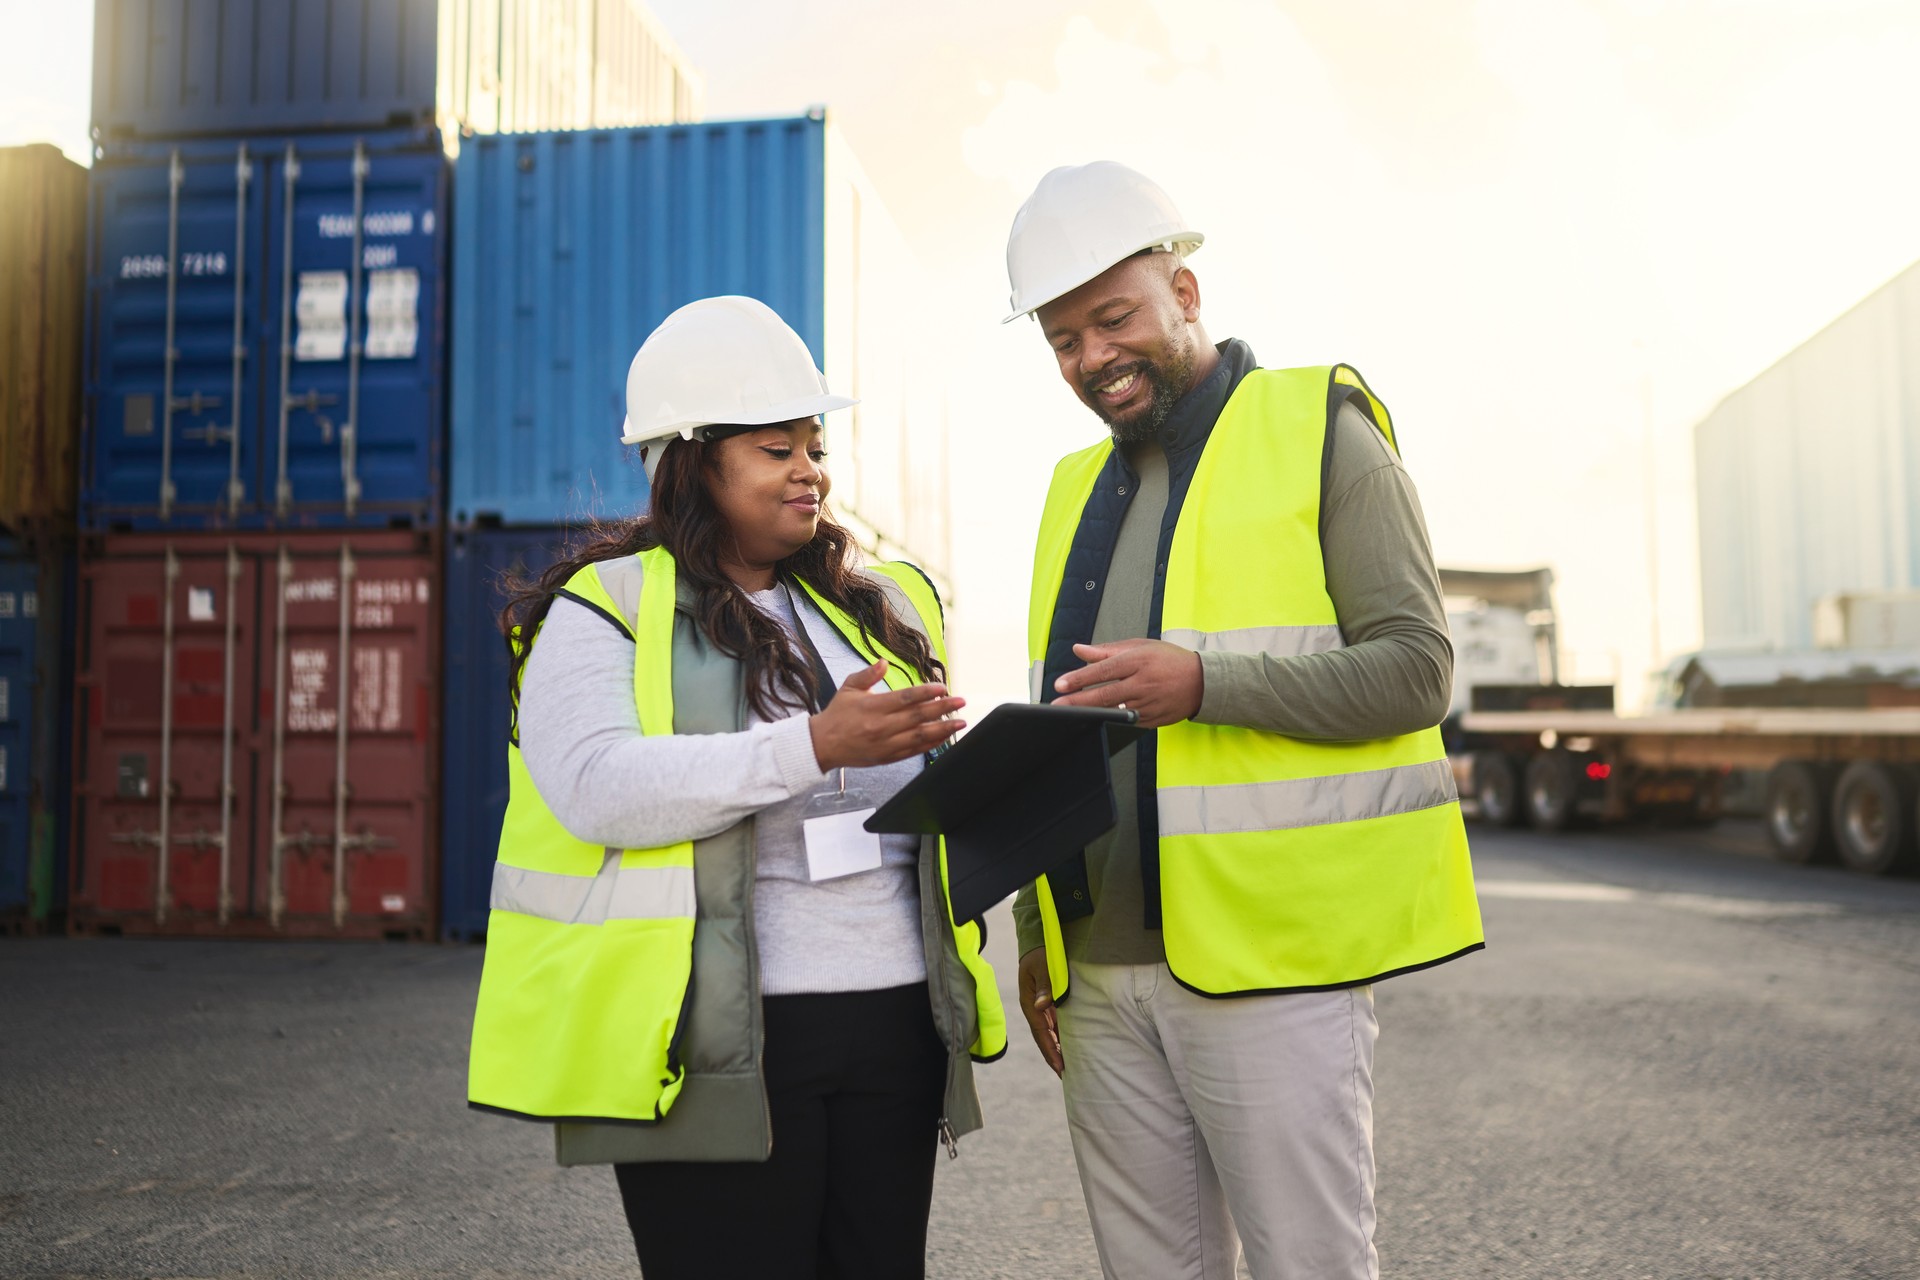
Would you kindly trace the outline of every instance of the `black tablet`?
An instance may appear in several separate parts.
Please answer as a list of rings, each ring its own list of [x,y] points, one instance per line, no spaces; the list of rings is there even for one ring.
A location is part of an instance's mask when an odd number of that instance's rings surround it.
[[[946,835],[949,887],[955,920],[970,920],[1083,848],[1114,825],[1117,819],[1109,757],[1145,733],[1132,710],[1004,703],[992,711],[866,820],[867,831]]]

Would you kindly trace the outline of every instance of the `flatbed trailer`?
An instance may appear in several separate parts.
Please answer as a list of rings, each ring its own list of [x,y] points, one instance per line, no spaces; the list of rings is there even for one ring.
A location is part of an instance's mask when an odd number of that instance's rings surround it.
[[[1708,824],[1719,818],[1721,781],[1735,768],[1767,771],[1763,817],[1774,853],[1789,862],[1836,860],[1858,871],[1884,875],[1920,862],[1920,709],[1725,708],[1677,710],[1636,716],[1573,710],[1466,711],[1446,727],[1460,795],[1483,822],[1548,830],[1644,818],[1684,824]]]

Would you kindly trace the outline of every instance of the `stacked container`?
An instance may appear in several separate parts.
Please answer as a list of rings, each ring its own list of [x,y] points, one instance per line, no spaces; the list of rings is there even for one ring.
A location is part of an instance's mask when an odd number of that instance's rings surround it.
[[[0,345],[0,932],[40,931],[59,918],[65,902],[69,703],[75,480],[81,408],[81,325],[83,308],[85,171],[50,145],[0,149]]]
[[[73,926],[84,932],[423,937],[435,932],[439,838],[438,735],[451,162],[461,136],[501,128],[683,118],[698,109],[698,81],[633,0],[583,0],[544,7],[484,0],[257,0],[253,2],[96,0],[95,162],[88,209],[86,420],[80,471]]]
[[[455,177],[449,453],[451,544],[448,565],[443,929],[451,937],[473,937],[485,929],[487,887],[506,801],[505,742],[510,720],[504,645],[494,624],[502,571],[540,569],[558,557],[571,524],[636,515],[648,494],[636,451],[619,444],[627,366],[644,337],[672,310],[701,296],[752,295],[774,308],[804,339],[835,389],[861,398],[860,406],[829,419],[834,511],[875,554],[913,559],[941,582],[949,565],[944,404],[917,369],[907,320],[923,302],[910,255],[871,186],[822,111],[796,118],[609,131],[535,133],[470,139]]]

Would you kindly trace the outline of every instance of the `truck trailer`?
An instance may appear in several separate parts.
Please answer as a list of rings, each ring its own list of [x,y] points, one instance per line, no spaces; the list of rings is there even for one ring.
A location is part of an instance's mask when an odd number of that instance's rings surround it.
[[[1835,860],[1859,872],[1888,874],[1920,862],[1920,707],[1679,707],[1626,716],[1614,711],[1612,686],[1561,684],[1550,570],[1501,572],[1440,570],[1457,652],[1454,708],[1443,728],[1458,787],[1468,812],[1487,824],[1561,831],[1577,826],[1646,819],[1676,825],[1710,825],[1721,817],[1723,788],[1737,770],[1765,773],[1761,814],[1772,850],[1783,860],[1802,863]],[[1474,636],[1521,631],[1523,626],[1537,638],[1535,666],[1476,654]]]

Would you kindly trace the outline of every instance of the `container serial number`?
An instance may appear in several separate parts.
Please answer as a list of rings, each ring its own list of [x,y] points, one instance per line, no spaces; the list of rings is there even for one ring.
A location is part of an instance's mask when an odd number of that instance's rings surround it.
[[[124,255],[120,260],[120,277],[124,279],[165,279],[168,273],[167,260],[164,254]],[[229,270],[229,256],[223,252],[204,253],[190,252],[181,255],[179,268],[181,276],[224,276]]]

